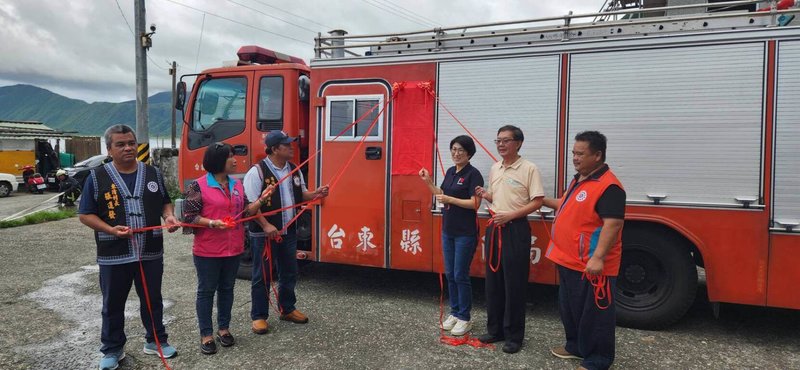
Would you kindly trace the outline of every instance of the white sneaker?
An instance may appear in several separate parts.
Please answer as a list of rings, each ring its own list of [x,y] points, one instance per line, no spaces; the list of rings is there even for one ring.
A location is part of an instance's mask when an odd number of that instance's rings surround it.
[[[449,315],[441,324],[441,328],[445,330],[449,330],[453,329],[453,328],[459,320],[455,317],[453,315]]]
[[[472,325],[473,325],[471,321],[466,321],[458,319],[457,322],[452,329],[451,334],[454,336],[460,336],[465,334],[472,330]]]

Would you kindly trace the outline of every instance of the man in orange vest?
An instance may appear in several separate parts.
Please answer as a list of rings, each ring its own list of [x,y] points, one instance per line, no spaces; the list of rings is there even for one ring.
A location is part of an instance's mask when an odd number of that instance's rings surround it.
[[[573,150],[573,165],[577,172],[562,199],[545,198],[544,205],[556,210],[556,217],[553,225],[551,241],[545,256],[558,265],[559,281],[559,309],[566,336],[566,345],[551,349],[552,354],[560,358],[583,360],[579,369],[608,369],[613,362],[615,353],[615,315],[614,296],[621,255],[621,237],[624,220],[626,194],[621,183],[605,163],[607,141],[604,135],[596,131],[586,131],[576,135]]]

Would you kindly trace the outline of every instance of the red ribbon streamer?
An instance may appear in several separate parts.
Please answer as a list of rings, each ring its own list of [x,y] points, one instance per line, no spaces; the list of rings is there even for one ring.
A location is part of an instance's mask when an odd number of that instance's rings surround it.
[[[582,280],[585,279],[589,281],[593,288],[593,292],[596,306],[601,310],[607,309],[612,303],[612,298],[610,285],[607,280],[607,276],[603,275],[594,275],[584,272],[582,276]],[[603,306],[601,302],[605,299],[607,299],[607,304]]]
[[[471,337],[468,333],[461,337],[457,337],[445,335],[442,327],[443,323],[444,307],[444,292],[443,275],[440,271],[439,275],[440,291],[440,300],[439,304],[440,312],[439,317],[440,337],[439,339],[441,343],[452,346],[468,345],[477,348],[494,348],[494,345],[480,342],[477,338]]]

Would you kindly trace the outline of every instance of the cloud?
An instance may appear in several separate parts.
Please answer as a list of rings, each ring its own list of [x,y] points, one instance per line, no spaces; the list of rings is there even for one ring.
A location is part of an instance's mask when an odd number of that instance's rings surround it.
[[[223,61],[236,59],[236,50],[243,45],[254,44],[308,60],[313,57],[313,43],[317,31],[325,34],[332,28],[344,29],[353,34],[404,32],[432,28],[436,25],[451,26],[566,14],[571,9],[577,13],[596,11],[602,3],[596,0],[555,0],[487,2],[483,0],[439,1],[409,0],[405,1],[371,0],[327,1],[321,0],[147,0],[146,26],[154,22],[158,27],[149,53],[148,70],[149,94],[170,90],[171,78],[166,70],[173,59],[179,66],[179,74],[195,73],[207,68],[220,66]],[[55,2],[46,0],[13,0],[0,3],[0,56],[0,85],[24,83],[37,85],[70,97],[91,101],[123,101],[135,98],[135,66],[134,49],[136,41],[129,27],[134,28],[134,0],[76,0]]]

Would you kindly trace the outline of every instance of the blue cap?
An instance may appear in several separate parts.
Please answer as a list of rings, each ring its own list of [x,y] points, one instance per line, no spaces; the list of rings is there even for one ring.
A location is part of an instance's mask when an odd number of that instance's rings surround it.
[[[288,144],[293,142],[298,139],[295,137],[289,137],[285,132],[281,131],[270,131],[267,135],[264,141],[267,147],[272,147],[276,146],[280,144]]]

